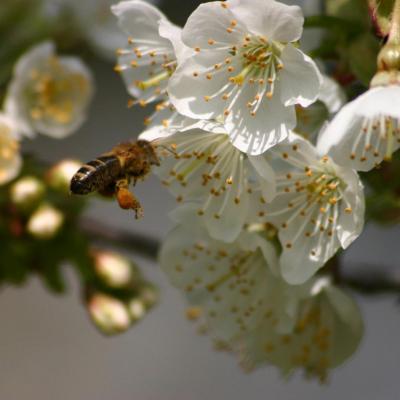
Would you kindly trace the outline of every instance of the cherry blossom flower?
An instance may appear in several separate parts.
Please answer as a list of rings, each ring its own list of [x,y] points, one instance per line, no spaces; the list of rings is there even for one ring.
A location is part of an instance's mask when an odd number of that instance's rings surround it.
[[[161,266],[174,286],[184,291],[187,298],[192,307],[202,310],[210,335],[224,341],[231,341],[256,328],[267,318],[278,331],[289,331],[293,328],[297,302],[302,293],[303,288],[289,286],[279,275],[277,255],[273,245],[256,233],[243,231],[234,243],[224,243],[211,238],[202,225],[195,217],[191,219],[186,218],[183,224],[174,229],[167,237],[163,244],[160,255]]]
[[[277,194],[274,200],[269,204],[257,204],[250,208],[254,211],[252,222],[268,222],[274,224],[279,230],[279,238],[283,248],[280,261],[283,276],[290,284],[299,284],[305,282],[335,254],[340,247],[347,248],[360,234],[363,227],[365,206],[363,186],[357,174],[354,170],[337,165],[329,156],[321,156],[309,142],[297,135],[291,134],[286,142],[280,144],[272,150],[278,158],[274,165],[277,175]]]
[[[200,122],[186,131],[170,135],[166,131],[166,137],[160,137],[160,133],[152,130],[141,135],[141,139],[151,140],[155,137],[159,137],[153,142],[161,151],[161,166],[154,171],[176,197],[178,202],[194,202],[197,206],[196,213],[203,218],[204,222],[212,237],[220,240],[229,241],[235,240],[240,233],[246,220],[251,212],[250,207],[252,197],[256,198],[261,204],[272,200],[275,194],[275,174],[263,156],[248,156],[233,146],[223,126],[217,123],[209,122]]]
[[[288,6],[272,0],[231,0],[224,2],[213,2],[200,5],[189,18],[182,32],[182,40],[185,45],[195,50],[195,54],[180,64],[170,80],[168,90],[171,101],[179,112],[191,118],[208,119],[226,118],[224,123],[233,144],[240,150],[252,155],[258,155],[286,138],[290,129],[296,126],[295,103],[305,107],[316,101],[321,81],[321,76],[314,62],[296,47],[295,43],[300,39],[302,32],[303,18],[300,7]]]
[[[21,57],[15,67],[13,79],[9,87],[5,103],[5,111],[16,121],[19,133],[31,137],[37,132],[56,138],[63,138],[77,130],[85,120],[87,109],[93,94],[93,86],[92,75],[86,66],[78,59],[74,57],[60,57],[55,54],[54,44],[50,42],[44,42],[34,47]]]
[[[302,300],[297,310],[295,326],[291,332],[283,334],[276,330],[272,319],[265,319],[258,328],[247,334],[242,335],[236,346],[239,350],[242,365],[247,371],[264,365],[276,365],[286,377],[297,369],[303,369],[307,377],[314,377],[323,382],[327,379],[329,370],[343,364],[357,349],[363,335],[363,325],[360,311],[353,299],[337,287],[333,286],[327,278],[319,278],[314,281],[310,288],[308,297]]]
[[[320,136],[318,146],[321,152],[328,153],[338,164],[362,171],[368,171],[381,163],[383,159],[390,160],[394,151],[400,147],[400,112],[397,105],[400,99],[400,85],[389,85],[372,88],[345,106],[336,116]]]
[[[0,185],[7,183],[15,178],[20,171],[22,164],[22,159],[19,150],[19,143],[17,139],[17,132],[15,123],[12,119],[5,115],[0,113]]]
[[[141,0],[121,1],[111,9],[118,19],[119,25],[128,37],[129,47],[117,50],[119,57],[116,70],[121,73],[129,93],[134,97],[139,99],[138,103],[143,106],[153,101],[162,100],[160,107],[165,107],[167,81],[177,66],[177,59],[184,50],[183,45],[180,45],[180,28],[170,23],[164,15],[155,7]]]

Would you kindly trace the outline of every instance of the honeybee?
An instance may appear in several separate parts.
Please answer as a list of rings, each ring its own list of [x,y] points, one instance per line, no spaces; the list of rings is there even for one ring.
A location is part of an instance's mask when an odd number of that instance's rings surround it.
[[[94,192],[107,196],[115,195],[121,209],[132,209],[135,213],[136,218],[143,216],[143,210],[140,203],[136,198],[129,190],[129,185],[133,179],[133,186],[139,180],[145,179],[154,165],[159,166],[160,162],[155,146],[150,142],[143,140],[137,140],[139,141],[122,143],[113,148],[110,152],[106,153],[82,166],[72,178],[70,186],[71,193],[79,195],[85,195]]]

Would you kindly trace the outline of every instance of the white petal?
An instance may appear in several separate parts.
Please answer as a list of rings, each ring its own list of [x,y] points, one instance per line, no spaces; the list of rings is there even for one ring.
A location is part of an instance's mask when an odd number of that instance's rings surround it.
[[[317,66],[313,60],[301,51],[290,44],[288,44],[282,52],[281,57],[284,67],[280,73],[281,87],[281,100],[286,106],[290,105],[299,104],[304,107],[308,106],[318,98],[320,87],[322,83],[322,76],[319,71]]]
[[[142,39],[147,41],[151,41],[162,44],[169,43],[164,39],[159,37],[159,21],[167,18],[158,10],[159,9],[144,1],[138,0],[129,0],[127,1],[122,1],[117,4],[112,6],[111,9],[114,14],[118,19],[119,25],[123,31],[134,39]]]
[[[396,86],[390,86],[371,89],[341,109],[324,131],[320,135],[317,146],[320,154],[328,154],[340,165],[349,167],[361,171],[368,171],[380,163],[387,154],[388,148],[395,152],[400,146],[400,131],[398,127],[400,119],[400,112],[397,106],[400,96],[400,88]],[[392,118],[392,146],[388,142],[388,131],[382,124],[381,118]]]
[[[272,201],[276,195],[276,180],[275,173],[269,162],[267,160],[263,154],[259,156],[248,156],[249,161],[259,175],[261,179],[261,190],[264,196],[266,202]]]
[[[270,148],[283,141],[288,135],[288,130],[294,128],[296,123],[296,119],[294,107],[285,107],[275,95],[271,100],[264,99],[260,108],[255,116],[251,115],[246,103],[257,95],[257,89],[247,85],[242,91],[243,92],[235,103],[226,119],[224,124],[234,146],[240,150],[250,155],[260,155]]]
[[[225,340],[230,340],[241,332],[253,329],[264,316],[268,307],[273,308],[276,304],[280,305],[283,301],[277,301],[280,295],[279,286],[280,280],[272,275],[269,269],[269,262],[276,262],[275,252],[272,246],[263,248],[269,257],[265,259],[262,252],[254,248],[256,235],[245,234],[234,244],[229,245],[210,239],[205,232],[193,234],[191,230],[181,226],[172,231],[164,242],[160,256],[160,263],[173,285],[184,290],[191,304],[203,308],[207,322],[212,331],[212,335]]]
[[[160,36],[170,41],[174,49],[176,58],[178,62],[178,65],[193,54],[193,50],[183,44],[181,36],[182,29],[165,19],[161,19],[159,25],[159,32]]]
[[[236,44],[242,40],[243,36],[243,32],[246,32],[246,28],[239,23],[234,27],[231,33],[227,32],[227,28],[231,27],[231,22],[236,19],[229,9],[221,7],[221,2],[217,1],[200,5],[189,17],[183,29],[182,36],[183,42],[188,46],[192,48],[199,47],[202,49],[214,48],[212,49],[225,48],[228,46]],[[208,44],[210,39],[216,43]]]
[[[345,249],[361,234],[364,226],[365,205],[364,192],[364,187],[356,172],[352,170],[348,170],[341,169],[341,175],[348,186],[347,187],[344,192],[345,201],[341,206],[342,209],[340,215],[337,228],[339,239],[342,247]],[[346,211],[349,207],[351,210]]]
[[[328,109],[329,113],[333,114],[339,111],[343,106],[346,102],[346,94],[342,88],[335,80],[331,78],[326,75],[322,75],[322,83],[318,97],[318,99],[324,103]]]
[[[12,80],[7,90],[7,95],[5,101],[5,112],[14,118],[18,122],[19,134],[30,137],[35,136],[35,131],[29,122],[28,116],[21,109],[21,94],[24,90],[24,87],[26,83],[26,77],[28,77],[32,67],[37,65],[52,55],[55,51],[54,42],[46,41],[33,47],[21,57],[15,65],[13,74],[15,78]]]
[[[268,39],[284,42],[291,42],[299,40],[302,34],[304,19],[302,11],[299,6],[289,6],[282,3],[271,0],[231,0],[227,2],[229,8],[238,20],[242,21],[252,33],[264,36]]]
[[[214,71],[214,65],[220,62],[226,58],[225,51],[216,51],[212,52],[201,52],[190,58],[185,60],[177,69],[169,80],[168,91],[171,101],[178,111],[185,116],[196,119],[210,119],[218,117],[223,111],[226,102],[222,99],[222,93],[208,101],[204,100],[206,96],[211,97],[220,91],[228,82],[228,75],[225,70]],[[207,73],[212,73],[212,79],[207,79]]]

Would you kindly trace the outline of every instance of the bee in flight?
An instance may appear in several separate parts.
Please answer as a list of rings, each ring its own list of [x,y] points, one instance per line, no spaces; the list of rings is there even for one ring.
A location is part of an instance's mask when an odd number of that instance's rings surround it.
[[[155,146],[150,142],[143,140],[139,140],[134,142],[121,143],[108,152],[82,166],[72,178],[70,186],[71,193],[79,195],[85,195],[94,192],[107,196],[115,195],[118,202],[121,208],[134,210],[136,218],[142,217],[143,211],[140,203],[136,198],[129,190],[129,185],[133,179],[133,186],[139,180],[145,179],[154,165],[159,166],[161,161],[157,155]]]

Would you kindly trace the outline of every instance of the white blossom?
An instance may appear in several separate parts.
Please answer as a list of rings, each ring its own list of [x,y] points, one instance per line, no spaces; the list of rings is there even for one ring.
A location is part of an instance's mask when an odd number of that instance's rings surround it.
[[[363,186],[357,174],[354,170],[337,165],[329,156],[323,156],[318,153],[316,148],[306,140],[292,133],[286,142],[279,144],[273,151],[277,158],[273,165],[277,175],[277,195],[271,204],[256,204],[253,208],[253,222],[268,222],[274,224],[279,230],[279,238],[283,248],[280,262],[283,276],[290,284],[297,284],[305,282],[335,254],[340,247],[347,248],[360,234],[363,227],[365,206]]]
[[[363,335],[363,326],[362,319],[359,309],[353,299],[341,290],[333,285],[325,278],[319,278],[311,285],[308,297],[302,300],[297,310],[295,326],[292,332],[283,334],[276,330],[271,319],[265,319],[257,329],[248,334],[244,334],[236,345],[241,357],[242,366],[247,370],[266,365],[273,365],[278,367],[286,377],[297,369],[302,369],[308,378],[316,378],[323,382],[326,381],[330,369],[337,367],[355,353]]]
[[[293,327],[294,321],[293,317],[296,313],[298,299],[302,294],[303,288],[289,286],[279,275],[277,255],[273,245],[257,233],[243,231],[234,243],[224,243],[211,238],[198,220],[185,218],[184,224],[171,231],[163,243],[160,255],[161,267],[175,287],[183,290],[191,306],[199,308],[203,311],[208,330],[213,337],[226,341],[234,340],[258,327],[265,320],[269,320],[278,331],[290,331]]]
[[[261,204],[271,201],[275,194],[275,174],[263,156],[248,156],[233,146],[223,126],[212,122],[200,122],[191,129],[170,135],[167,130],[166,137],[159,137],[161,132],[147,131],[139,138],[149,140],[159,136],[153,143],[159,148],[161,156],[161,166],[154,171],[177,198],[178,202],[195,203],[197,207],[196,213],[204,219],[204,223],[211,235],[218,240],[231,241],[236,239],[240,233],[246,220],[251,213],[251,198],[254,198]]]
[[[34,47],[21,57],[15,67],[13,77],[8,90],[5,102],[5,110],[16,122],[20,134],[32,137],[37,132],[56,138],[63,138],[77,130],[85,120],[87,109],[93,94],[93,83],[91,74],[87,67],[76,57],[60,57],[55,54],[55,49],[52,42],[44,42]]]
[[[400,98],[400,85],[390,85],[372,88],[345,106],[336,116],[320,136],[318,146],[321,152],[329,153],[338,164],[362,171],[367,171],[375,167],[385,159],[390,160],[393,154],[400,146],[400,111],[398,105]]]
[[[128,37],[128,47],[117,50],[119,57],[116,70],[121,73],[128,91],[133,97],[138,98],[138,102],[143,106],[150,102],[157,100],[167,101],[166,96],[166,90],[169,77],[175,70],[177,63],[177,57],[182,49],[179,44],[180,36],[180,28],[174,25],[155,7],[141,0],[123,1],[112,7],[112,11],[118,19],[119,25]]]
[[[239,149],[252,155],[259,155],[287,137],[288,129],[294,128],[296,121],[294,105],[299,104],[305,107],[316,100],[321,81],[321,76],[314,62],[294,45],[302,35],[303,18],[300,7],[289,6],[270,0],[232,0],[224,2],[213,2],[200,5],[189,18],[182,32],[182,40],[185,45],[195,50],[195,54],[180,64],[170,80],[168,90],[171,101],[179,112],[191,118],[208,119],[226,118],[224,123],[233,144]]]
[[[18,133],[15,122],[10,118],[0,112],[0,185],[7,183],[15,178],[20,171],[22,164],[22,160],[19,149],[19,143],[17,139]]]

